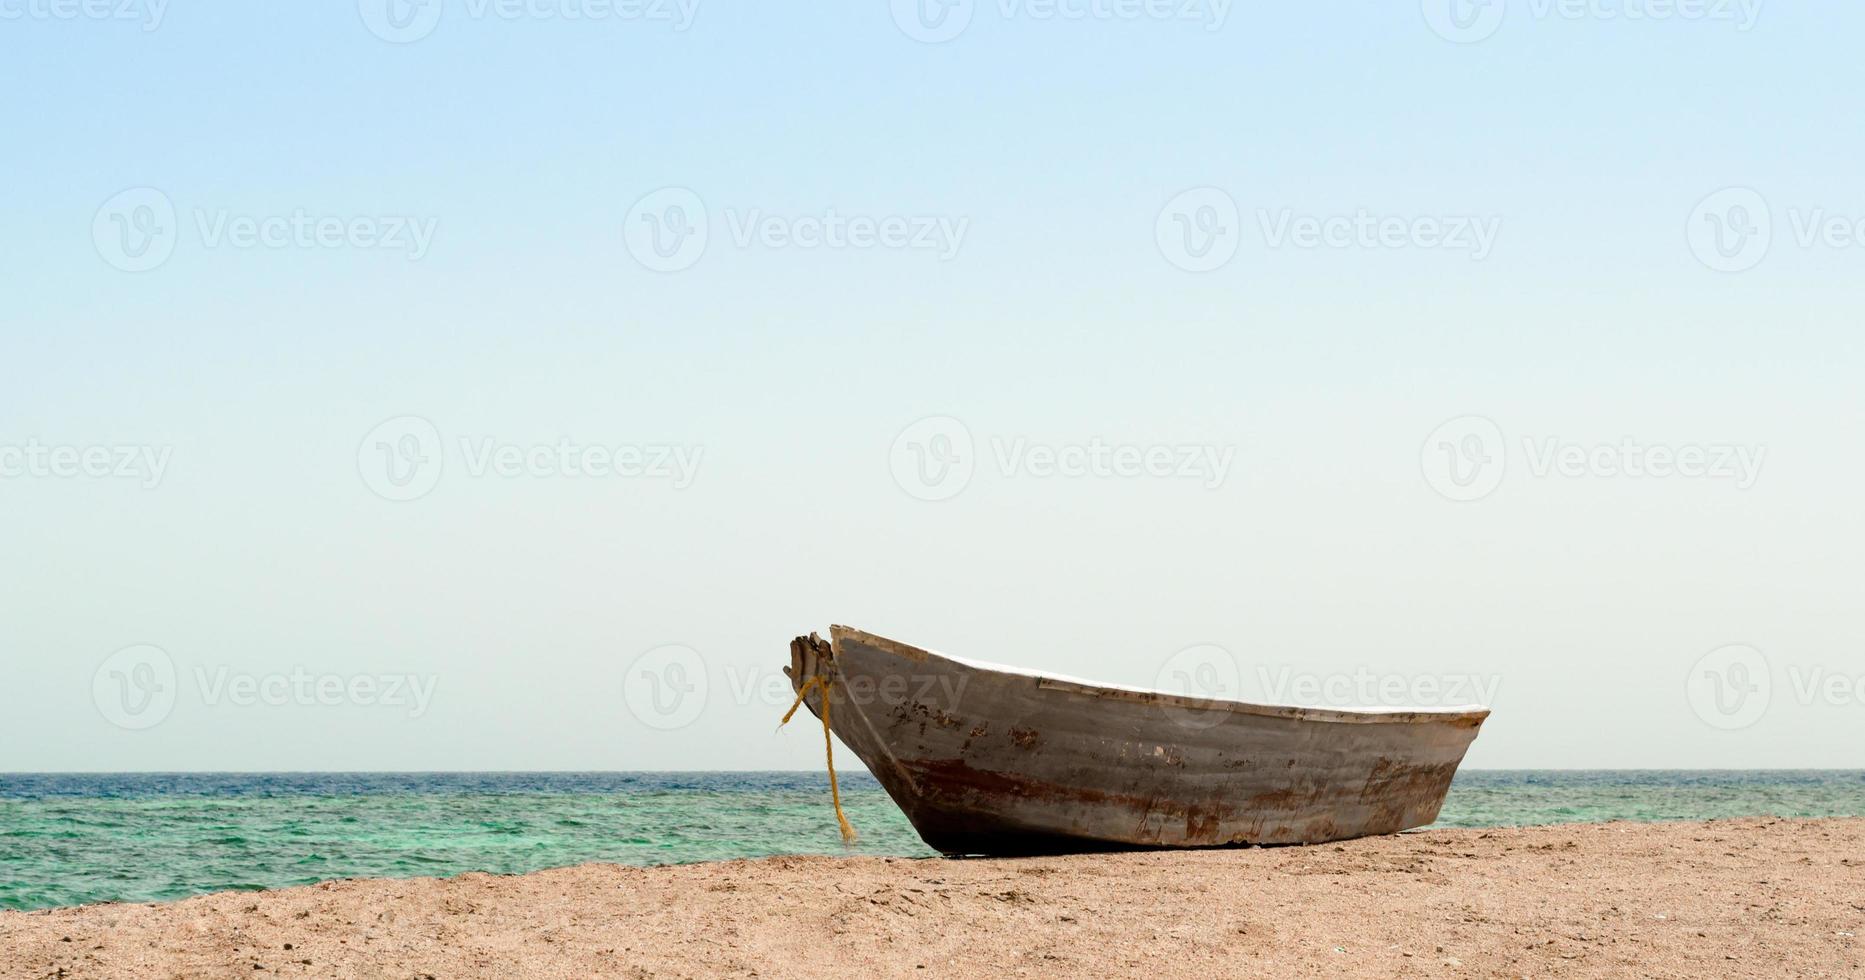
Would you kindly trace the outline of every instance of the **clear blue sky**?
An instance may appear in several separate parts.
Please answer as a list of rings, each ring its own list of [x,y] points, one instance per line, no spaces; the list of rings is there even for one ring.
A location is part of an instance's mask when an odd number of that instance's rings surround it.
[[[936,44],[909,37],[913,9],[880,1],[793,5],[699,2],[684,30],[662,18],[564,17],[588,5],[544,0],[507,19],[477,0],[446,0],[425,37],[393,44],[369,4],[142,3],[127,21],[59,16],[66,0],[0,0],[0,448],[142,446],[170,453],[159,480],[0,474],[0,769],[796,769],[820,764],[808,732],[770,733],[784,705],[734,690],[768,682],[791,635],[838,621],[973,657],[1150,686],[1186,647],[1221,646],[1251,697],[1276,672],[1492,678],[1496,714],[1469,758],[1481,767],[1856,766],[1865,698],[1803,697],[1797,681],[1865,675],[1860,363],[1862,10],[1854,3],[1706,5],[1706,17],[1627,18],[1640,2],[1465,8],[1482,38],[1446,39],[1432,3],[1197,6],[1190,20],[1040,14],[1043,5],[961,4],[962,33]],[[1171,477],[1045,477],[993,457],[1020,438],[1026,445],[1225,446],[1235,459],[1219,487]],[[1535,474],[1529,444],[1764,447],[1755,480]],[[472,476],[471,450],[564,442],[698,451],[690,486],[658,477]],[[436,684],[419,718],[390,703],[230,703],[213,677],[273,678],[296,670],[338,678],[416,675]],[[1494,421],[1511,454],[1500,485],[1477,501],[1448,500],[1420,470],[1435,428],[1466,415]],[[897,435],[929,415],[962,421],[978,472],[951,500],[918,500],[889,473]],[[703,708],[677,729],[648,726],[629,708],[628,668],[667,643],[693,650],[709,685]],[[1773,677],[1768,713],[1727,731],[1690,694],[1701,656],[1732,643],[1752,645]],[[367,472],[376,426],[409,415],[433,425],[446,471],[419,500],[385,500]],[[107,657],[140,643],[158,646],[176,669],[173,709],[141,731],[111,723]],[[642,258],[640,201],[664,187],[690,191],[708,231],[703,255],[671,271]],[[830,213],[962,230],[952,249],[796,247]],[[1198,227],[1195,189],[1215,187],[1234,254],[1208,272],[1176,266],[1159,230]],[[1272,229],[1304,218],[1340,229],[1360,216],[1401,221],[1403,245],[1298,246]],[[332,218],[341,244],[237,245],[232,228]],[[1700,235],[1758,217],[1772,221],[1765,257],[1717,257]],[[1485,255],[1418,243],[1422,220],[1493,222]],[[155,229],[159,264],[125,272],[124,242]],[[1722,188],[1752,189],[1766,214],[1699,205]],[[1812,217],[1840,219],[1836,239],[1796,235]],[[775,217],[779,245],[738,230]],[[358,247],[358,219],[391,243]]]

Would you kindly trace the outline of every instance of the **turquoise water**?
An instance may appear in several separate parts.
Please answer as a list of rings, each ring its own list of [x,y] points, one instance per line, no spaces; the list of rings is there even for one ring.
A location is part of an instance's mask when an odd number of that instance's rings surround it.
[[[274,774],[0,775],[0,908],[28,909],[90,902],[168,900],[211,891],[278,887],[336,878],[447,875],[476,870],[515,873],[593,861],[656,864],[797,853],[849,853],[919,856],[931,854],[870,776],[843,777],[846,811],[863,836],[847,851],[840,845],[823,775],[800,773],[553,773],[549,774]],[[1619,819],[1656,820],[1758,815],[1865,816],[1865,772],[1465,771],[1458,775],[1437,826],[1497,826]]]

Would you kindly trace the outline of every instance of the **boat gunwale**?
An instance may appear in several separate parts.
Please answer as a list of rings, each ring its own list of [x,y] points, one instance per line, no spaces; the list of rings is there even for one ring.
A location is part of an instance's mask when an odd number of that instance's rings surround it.
[[[1034,681],[1037,688],[1079,694],[1092,697],[1204,710],[1222,710],[1235,713],[1315,722],[1361,724],[1420,724],[1443,723],[1479,726],[1492,712],[1484,706],[1381,708],[1332,708],[1292,705],[1283,705],[1210,698],[1096,682],[1012,666],[979,661],[938,653],[845,625],[833,624],[830,628],[833,654],[839,655],[843,638],[849,638],[914,662],[940,661],[956,667],[1006,678]]]

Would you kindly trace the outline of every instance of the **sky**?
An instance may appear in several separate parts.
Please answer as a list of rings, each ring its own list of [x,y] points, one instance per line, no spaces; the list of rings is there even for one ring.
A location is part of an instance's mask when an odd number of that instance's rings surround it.
[[[1483,768],[1858,767],[1865,698],[1859,301],[1865,257],[1858,5],[1709,0],[1428,0],[1379,4],[990,0],[754,4],[704,0],[386,0],[282,6],[188,0],[0,0],[0,668],[0,771],[814,769],[822,747],[807,728],[780,731],[789,638],[839,622],[966,657],[1114,682],[1265,701],[1354,706],[1485,704],[1494,710],[1466,761]]]

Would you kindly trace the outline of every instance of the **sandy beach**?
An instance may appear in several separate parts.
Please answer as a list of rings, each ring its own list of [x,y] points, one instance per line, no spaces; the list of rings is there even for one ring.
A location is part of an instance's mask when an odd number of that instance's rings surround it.
[[[455,978],[713,976],[1519,976],[1857,976],[1865,967],[1865,819],[1761,820],[1575,825],[1499,830],[1435,830],[1321,846],[996,860],[794,857],[655,868],[589,865],[518,876],[472,874],[450,879],[343,881],[269,892],[231,892],[162,904],[92,906],[0,915],[0,973],[30,978],[325,977]]]

